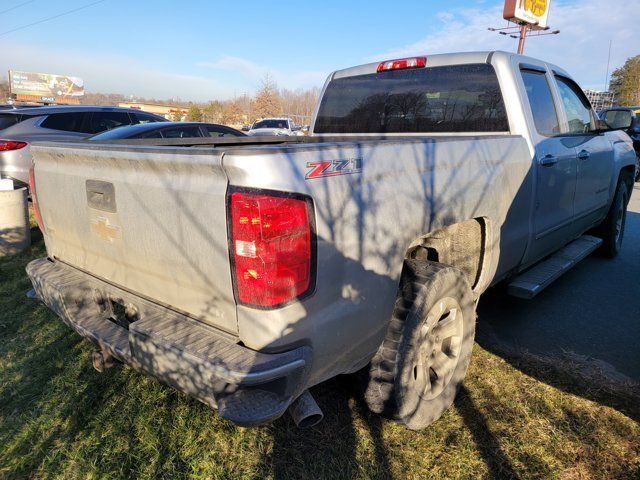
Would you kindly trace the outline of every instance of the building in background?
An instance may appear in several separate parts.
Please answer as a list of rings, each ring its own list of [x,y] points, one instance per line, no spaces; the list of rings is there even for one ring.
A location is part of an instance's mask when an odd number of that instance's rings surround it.
[[[147,103],[129,102],[119,103],[118,106],[128,108],[137,109],[146,112],[162,116],[168,120],[173,121],[184,121],[188,113],[188,109],[183,107],[168,105]]]
[[[585,90],[585,94],[589,100],[593,108],[597,111],[614,106],[614,93],[609,91]]]

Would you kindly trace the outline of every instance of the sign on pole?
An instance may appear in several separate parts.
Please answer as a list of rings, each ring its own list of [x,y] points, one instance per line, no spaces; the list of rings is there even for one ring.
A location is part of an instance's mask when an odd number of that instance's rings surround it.
[[[548,25],[548,18],[551,0],[505,0],[503,15],[504,19],[520,24],[524,23],[530,25],[530,28],[535,30],[540,29],[546,29]]]

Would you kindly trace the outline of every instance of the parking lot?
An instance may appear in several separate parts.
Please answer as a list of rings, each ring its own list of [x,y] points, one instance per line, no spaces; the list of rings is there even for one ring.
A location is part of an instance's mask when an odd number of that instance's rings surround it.
[[[640,349],[637,344],[640,337],[640,282],[638,276],[640,269],[640,187],[637,183],[629,203],[623,248],[618,257],[610,261],[594,255],[581,262],[571,271],[564,275],[553,285],[532,300],[528,301],[504,295],[500,289],[490,290],[481,300],[478,313],[480,329],[488,343],[493,341],[513,349],[545,356],[571,356],[574,360],[601,371],[614,378],[626,377],[640,383]]]

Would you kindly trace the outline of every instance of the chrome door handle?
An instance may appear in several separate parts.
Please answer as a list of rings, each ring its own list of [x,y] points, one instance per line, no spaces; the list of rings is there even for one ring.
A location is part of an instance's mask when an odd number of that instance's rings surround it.
[[[578,154],[578,159],[583,160],[587,160],[590,156],[590,152],[586,150],[581,150]]]
[[[548,154],[539,160],[539,165],[547,167],[555,165],[558,161],[558,157]]]

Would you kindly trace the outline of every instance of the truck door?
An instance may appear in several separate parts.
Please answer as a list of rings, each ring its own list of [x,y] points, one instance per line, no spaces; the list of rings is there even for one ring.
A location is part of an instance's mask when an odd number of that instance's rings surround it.
[[[529,264],[538,260],[564,244],[571,238],[574,213],[574,198],[576,185],[577,163],[576,152],[572,140],[562,135],[558,113],[545,67],[521,66],[521,74],[530,108],[533,123],[530,127],[532,138],[535,144],[535,153],[533,164],[536,180],[533,216],[532,237],[523,262]]]
[[[595,116],[585,95],[576,83],[565,77],[555,75],[556,83],[567,123],[567,134],[573,137],[574,146],[577,156],[577,179],[574,203],[574,235],[580,234],[605,216],[610,195],[609,189],[614,160],[612,145],[605,135],[596,133]]]

